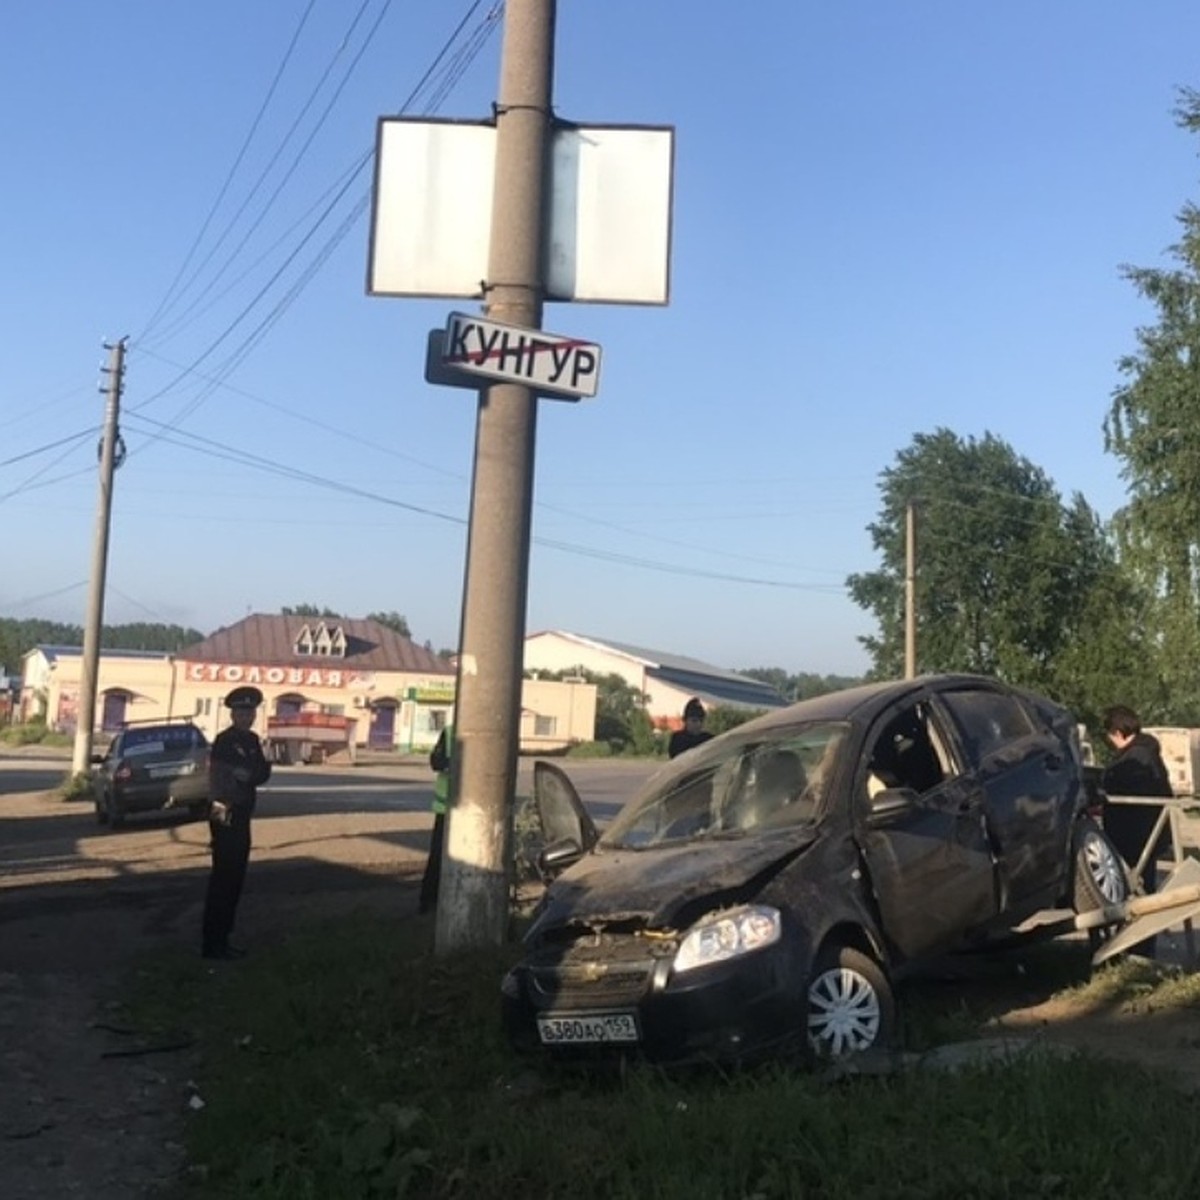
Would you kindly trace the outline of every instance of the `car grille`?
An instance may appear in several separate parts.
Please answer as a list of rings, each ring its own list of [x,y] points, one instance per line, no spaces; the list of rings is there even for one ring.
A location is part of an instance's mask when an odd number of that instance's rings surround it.
[[[590,931],[571,941],[544,946],[536,957],[528,962],[528,981],[530,997],[538,1008],[582,1009],[636,1004],[649,989],[657,971],[674,956],[675,942],[649,942],[643,937],[607,933],[595,934]]]

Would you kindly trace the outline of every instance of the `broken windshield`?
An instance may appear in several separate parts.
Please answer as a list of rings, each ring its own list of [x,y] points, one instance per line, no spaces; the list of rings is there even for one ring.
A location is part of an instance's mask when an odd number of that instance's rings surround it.
[[[809,823],[818,818],[849,727],[842,721],[772,728],[768,734],[735,732],[688,751],[657,775],[618,813],[601,842],[607,848],[640,848],[691,839]]]

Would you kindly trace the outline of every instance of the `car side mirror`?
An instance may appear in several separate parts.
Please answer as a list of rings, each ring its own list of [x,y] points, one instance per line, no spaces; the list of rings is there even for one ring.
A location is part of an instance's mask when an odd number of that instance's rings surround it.
[[[909,812],[919,804],[919,795],[914,789],[907,787],[887,788],[877,794],[870,800],[869,822],[872,826],[885,825],[902,815]]]
[[[538,856],[538,868],[544,878],[554,877],[584,857],[584,850],[574,838],[563,838],[548,844]]]
[[[101,765],[104,761],[104,756],[99,754],[92,754],[90,760],[91,764],[96,765]]]

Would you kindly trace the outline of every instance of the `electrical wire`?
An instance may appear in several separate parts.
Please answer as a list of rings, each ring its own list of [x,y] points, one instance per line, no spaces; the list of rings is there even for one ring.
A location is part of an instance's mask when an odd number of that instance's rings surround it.
[[[211,457],[240,464],[284,478],[304,483],[463,527],[468,524],[465,517],[400,500],[373,490],[335,480],[281,464],[260,455],[221,443],[213,439],[179,430],[164,430],[160,436],[169,443]],[[839,594],[846,590],[841,585],[804,583],[751,577],[662,562],[559,540],[533,537],[534,544],[580,556],[671,574],[794,590]],[[139,415],[138,420],[158,425],[150,418]]]
[[[141,340],[149,337],[160,317],[164,315],[192,259],[197,252],[228,191],[239,168],[245,157],[296,48],[302,32],[317,0],[309,0],[278,67],[240,148],[210,208],[181,265],[143,330],[135,340]]]
[[[381,443],[355,434],[339,426],[314,418],[309,415],[212,376],[200,374],[199,378],[206,383],[213,383],[225,390],[272,411],[285,415],[291,420],[305,424],[348,442],[412,464],[432,472],[462,481],[463,477],[461,473],[402,452]],[[179,364],[143,347],[142,352],[176,369]]]
[[[373,156],[373,150],[362,157],[309,230],[267,282],[209,346],[183,371],[133,411],[140,411],[179,385],[187,375],[204,362],[238,329],[317,233]],[[226,377],[276,322],[369,206],[370,194],[369,190],[355,206],[303,274],[273,311],[243,342],[241,348],[233,353],[218,373]],[[475,0],[409,96],[418,94],[433,76],[452,45],[483,1]],[[202,392],[175,415],[168,427],[175,428],[198,409],[211,393],[211,389]],[[495,24],[495,6],[484,20],[490,31]],[[473,38],[473,57],[484,44]],[[459,64],[456,79],[461,77],[462,68]]]
[[[4,460],[0,460],[0,468],[2,468],[41,454],[70,443],[72,448],[83,438],[90,434],[94,435],[97,431],[97,426],[93,425],[81,431],[16,455]]]
[[[9,607],[16,609],[24,608],[30,605],[57,597],[87,585],[88,580],[84,579],[48,592],[25,598],[19,601],[12,603]]]
[[[94,436],[98,433],[98,427],[94,426],[62,441],[71,443],[62,452],[15,487],[4,493],[0,493],[0,504],[34,487],[42,487],[70,476],[61,476],[49,481],[37,483],[45,474],[69,455],[85,437]]]
[[[183,312],[174,326],[164,332],[163,340],[168,340],[173,330],[178,329],[192,310],[226,274],[271,211],[283,190],[301,164],[316,137],[328,118],[388,12],[393,0],[384,0],[383,6],[360,48],[346,68],[341,79],[310,132],[257,215],[229,255],[188,309]],[[303,107],[239,208],[201,266],[206,266],[252,202],[327,80],[339,55],[372,1],[363,0],[338,52],[327,66]]]

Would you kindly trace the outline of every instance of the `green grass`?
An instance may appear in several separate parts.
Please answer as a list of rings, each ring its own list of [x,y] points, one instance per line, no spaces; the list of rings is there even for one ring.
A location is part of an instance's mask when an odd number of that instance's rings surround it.
[[[498,1028],[498,979],[513,950],[440,960],[430,954],[428,921],[390,921],[360,913],[297,936],[281,948],[213,970],[193,958],[161,957],[145,962],[131,981],[130,1016],[147,1033],[185,1028],[198,1038],[197,1088],[206,1105],[188,1118],[192,1168],[184,1194],[205,1197],[351,1198],[396,1197],[546,1200],[942,1200],[1024,1200],[1031,1197],[1125,1197],[1180,1199],[1200,1190],[1200,1103],[1133,1069],[1091,1059],[1031,1055],[1016,1062],[935,1075],[916,1072],[831,1083],[794,1069],[668,1074],[644,1066],[592,1076],[515,1058]],[[905,990],[909,1038],[929,1043],[978,1033],[987,1019],[989,985]],[[1073,987],[1082,985],[1069,957],[1052,965]]]
[[[94,793],[92,776],[88,771],[66,775],[58,790],[58,796],[65,801],[92,800]]]

